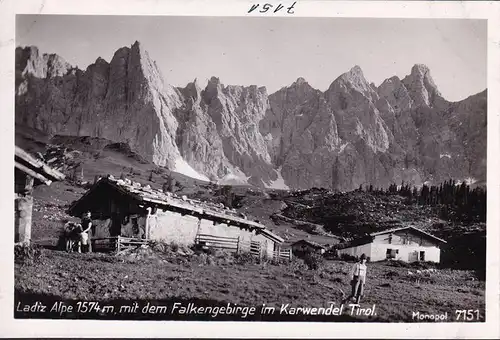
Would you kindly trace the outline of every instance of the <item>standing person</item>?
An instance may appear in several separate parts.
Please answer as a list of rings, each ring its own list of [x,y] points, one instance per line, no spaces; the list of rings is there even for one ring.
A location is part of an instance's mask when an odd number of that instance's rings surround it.
[[[351,286],[352,288],[350,296],[343,301],[346,302],[355,297],[355,303],[359,305],[360,299],[363,295],[367,269],[366,263],[367,259],[364,253],[360,257],[358,262],[356,262],[352,268],[350,275],[351,279]]]
[[[83,247],[85,247],[87,252],[92,252],[92,247],[91,243],[90,232],[92,227],[91,212],[89,211],[83,215],[81,223],[82,228],[81,237],[81,243]]]

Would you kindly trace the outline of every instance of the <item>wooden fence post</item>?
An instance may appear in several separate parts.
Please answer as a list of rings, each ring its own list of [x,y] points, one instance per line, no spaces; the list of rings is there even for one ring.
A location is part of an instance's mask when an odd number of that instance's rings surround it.
[[[293,257],[292,252],[292,248],[289,248],[289,259],[291,262],[292,259],[292,255]]]
[[[236,254],[239,254],[240,252],[240,236],[238,236],[237,245]]]

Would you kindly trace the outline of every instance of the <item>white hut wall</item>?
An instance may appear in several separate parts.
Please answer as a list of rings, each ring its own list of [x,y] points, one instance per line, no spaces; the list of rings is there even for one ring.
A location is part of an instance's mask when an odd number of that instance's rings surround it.
[[[236,238],[240,238],[240,241],[247,242],[249,243],[253,238],[256,233],[249,229],[240,228],[240,227],[224,223],[214,223],[212,220],[202,219],[200,229],[200,234],[203,234],[216,236]]]
[[[184,215],[178,212],[168,210],[164,211],[160,209],[150,215],[148,220],[149,238],[155,240],[161,240],[169,243],[174,242],[180,245],[189,245],[193,244],[198,230],[198,218],[192,215],[186,214]]]
[[[147,223],[148,235],[150,239],[161,240],[169,243],[174,242],[180,245],[184,245],[188,246],[193,245],[198,234],[202,234],[216,236],[238,238],[243,242],[250,243],[250,241],[258,241],[265,244],[267,240],[263,235],[256,235],[255,229],[245,228],[224,223],[216,223],[212,220],[198,217],[188,213],[183,214],[175,211],[159,209],[150,215]],[[270,249],[271,253],[275,245],[266,245],[266,249]]]

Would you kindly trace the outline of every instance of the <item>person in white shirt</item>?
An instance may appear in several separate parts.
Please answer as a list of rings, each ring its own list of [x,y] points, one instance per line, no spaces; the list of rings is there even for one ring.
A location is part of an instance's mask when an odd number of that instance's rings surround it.
[[[366,263],[367,259],[365,254],[362,254],[360,257],[358,262],[354,264],[350,273],[352,290],[350,296],[345,299],[345,303],[355,297],[355,303],[359,305],[360,299],[363,295],[364,291],[364,284],[365,286],[367,268]]]

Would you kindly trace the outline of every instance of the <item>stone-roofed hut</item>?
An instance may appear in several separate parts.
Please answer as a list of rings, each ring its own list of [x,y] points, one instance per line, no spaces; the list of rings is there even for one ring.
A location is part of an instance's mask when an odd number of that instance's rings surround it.
[[[57,170],[53,169],[43,162],[37,159],[16,145],[15,150],[15,241],[17,243],[29,243],[31,238],[31,227],[32,217],[33,197],[32,195],[34,186],[43,184],[48,185],[55,181],[63,180],[65,176]]]
[[[99,180],[78,200],[71,205],[68,214],[79,217],[86,212],[90,211],[94,220],[95,227],[92,233],[92,238],[101,238],[119,236],[141,239],[160,240],[188,246],[194,244],[200,235],[225,238],[235,238],[244,243],[259,242],[266,256],[272,257],[276,247],[285,240],[273,233],[260,223],[248,219],[232,210],[217,205],[190,199],[185,196],[180,197],[170,192],[165,193],[126,179],[115,179],[112,175]]]
[[[326,251],[326,247],[322,245],[315,242],[303,239],[297,241],[291,245],[293,252],[296,256],[302,256],[308,253],[324,254]]]

